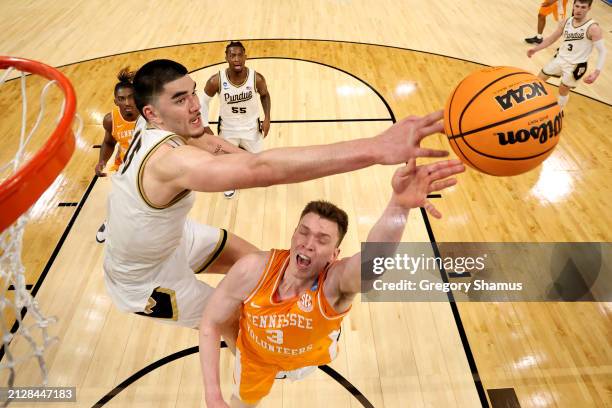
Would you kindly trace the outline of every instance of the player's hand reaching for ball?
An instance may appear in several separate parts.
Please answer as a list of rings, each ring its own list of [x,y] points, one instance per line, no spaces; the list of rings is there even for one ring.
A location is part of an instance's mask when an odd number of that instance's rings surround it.
[[[530,58],[538,51],[534,49],[536,48],[532,48],[527,51],[527,56]]]
[[[448,155],[448,151],[424,148],[420,146],[422,140],[428,136],[443,131],[443,125],[441,121],[443,114],[441,110],[422,117],[412,116],[404,118],[377,136],[377,147],[381,148],[382,156],[380,164],[396,164],[408,162],[410,159],[420,157],[444,157]]]
[[[410,159],[406,165],[397,169],[392,179],[393,196],[391,202],[395,205],[399,206],[406,210],[421,207],[425,208],[429,214],[436,218],[441,218],[441,213],[427,199],[427,195],[435,191],[440,191],[456,184],[457,180],[451,176],[464,172],[466,167],[458,160],[451,160],[439,161],[424,165],[417,166],[415,159]]]

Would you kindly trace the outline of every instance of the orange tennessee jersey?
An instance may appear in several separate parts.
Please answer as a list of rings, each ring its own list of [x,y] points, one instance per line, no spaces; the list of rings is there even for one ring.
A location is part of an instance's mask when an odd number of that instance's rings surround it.
[[[112,111],[112,130],[111,134],[118,144],[118,149],[114,163],[110,170],[112,171],[116,171],[123,161],[125,153],[127,150],[131,141],[136,123],[136,121],[126,121],[122,116],[118,107],[115,106]]]
[[[308,366],[327,364],[334,359],[338,351],[338,341],[342,319],[351,308],[341,313],[335,312],[325,297],[322,286],[328,270],[322,270],[310,290],[304,292],[298,297],[277,302],[273,298],[289,262],[289,250],[272,250],[266,268],[255,289],[243,303],[241,310],[240,327],[237,346],[245,357],[267,364],[273,364],[286,371]]]

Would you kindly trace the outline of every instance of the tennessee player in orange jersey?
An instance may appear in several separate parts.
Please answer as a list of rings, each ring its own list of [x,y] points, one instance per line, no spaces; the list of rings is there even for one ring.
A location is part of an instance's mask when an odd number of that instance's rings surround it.
[[[103,127],[105,131],[104,139],[100,149],[99,160],[95,168],[95,174],[100,177],[106,176],[104,169],[114,150],[117,143],[119,144],[113,165],[108,169],[115,172],[123,162],[125,153],[127,150],[131,141],[139,114],[134,101],[134,89],[132,83],[132,78],[134,73],[129,71],[129,68],[124,68],[118,73],[117,77],[118,81],[115,86],[114,91],[114,102],[115,106],[112,111],[106,114],[103,120]],[[104,222],[100,227],[96,236],[96,240],[100,243],[105,242],[105,232],[106,226]]]
[[[543,33],[546,23],[546,17],[552,13],[555,21],[561,21],[565,20],[567,0],[544,0],[541,4],[538,14],[537,33],[534,37],[525,38],[525,42],[532,44],[540,44],[543,40]]]
[[[132,83],[133,73],[128,68],[124,68],[117,75],[118,82],[115,86],[114,93],[114,102],[115,106],[112,111],[106,114],[103,120],[103,125],[105,132],[104,139],[100,151],[99,160],[95,169],[96,175],[101,176],[107,175],[103,171],[114,150],[117,143],[119,143],[119,147],[113,165],[109,171],[116,171],[123,161],[124,155],[131,141],[133,133],[139,114],[134,101],[134,89]]]
[[[209,408],[236,407],[253,407],[268,394],[277,375],[282,372],[290,378],[299,379],[320,365],[328,363],[336,357],[342,318],[349,312],[352,301],[361,288],[361,253],[339,260],[339,246],[347,230],[348,220],[346,213],[332,204],[324,201],[314,201],[306,206],[292,237],[290,249],[259,252],[247,255],[236,262],[212,295],[205,309],[200,326],[200,344],[201,366],[203,371],[206,403]],[[367,242],[399,242],[403,234],[410,208],[424,207],[433,217],[440,218],[441,214],[427,199],[427,194],[457,184],[452,176],[464,171],[464,166],[457,160],[441,161],[417,167],[412,158],[407,164],[396,171],[391,181],[393,192],[387,207],[368,235]],[[231,349],[237,348],[234,375],[235,387],[230,406],[223,400],[219,381],[220,335],[228,332],[228,322],[240,311],[239,329],[236,344],[228,343]]]

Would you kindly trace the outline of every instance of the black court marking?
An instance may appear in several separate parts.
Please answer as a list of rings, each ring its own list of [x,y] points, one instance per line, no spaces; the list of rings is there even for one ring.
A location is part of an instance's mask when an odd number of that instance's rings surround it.
[[[453,314],[472,373],[479,396],[484,407],[489,407],[470,348],[457,308],[453,301],[452,292],[448,293]],[[94,176],[84,195],[45,267],[38,279],[32,292],[32,296],[35,296],[46,276],[73,225],[97,180],[98,176]],[[263,57],[250,59],[283,59],[298,60],[317,64],[341,71],[365,84],[377,95],[386,107],[391,117],[390,120],[395,123],[396,121],[394,114],[384,97],[369,84],[353,74],[333,66],[319,62],[296,58],[278,57]],[[300,39],[304,41],[323,41],[341,43],[350,43],[362,45],[370,45],[424,53],[435,55],[457,60],[461,60],[460,58],[449,57],[437,54],[404,48],[387,46],[374,44],[340,41],[308,39]],[[95,407],[103,405],[124,389],[118,389],[118,386],[94,405]],[[437,247],[425,210],[420,208],[435,252]],[[94,58],[74,63],[62,65],[56,68],[66,67],[84,62],[97,60],[118,55],[123,55],[147,50],[137,50],[128,52],[115,54],[104,57]],[[148,49],[149,50],[177,47],[177,45],[156,47]],[[172,357],[179,353],[185,353],[190,348],[166,357],[176,359],[183,356]],[[227,41],[216,41],[193,43],[197,44],[216,43],[220,42],[227,43]],[[192,72],[212,66],[224,63],[218,62],[197,69]],[[134,375],[121,384],[127,386],[138,378],[128,382]],[[4,347],[0,347],[0,361],[4,355]],[[296,40],[294,39],[264,39],[273,41],[284,40]],[[12,333],[17,329],[16,321],[11,330]],[[23,318],[28,310],[22,309],[21,313]],[[612,106],[604,102],[585,96],[590,99]],[[479,65],[483,65],[472,61],[462,60]],[[191,352],[184,355],[192,354]]]
[[[97,180],[97,176],[94,176],[67,225],[43,270],[30,293],[32,297],[35,297],[47,275],[74,224],[74,223],[93,188]],[[22,321],[27,313],[27,308],[22,308],[20,313]],[[15,333],[18,327],[17,319],[11,328],[11,333]],[[0,362],[4,356],[4,344],[0,349]]]
[[[94,145],[91,147],[95,149],[96,148],[101,148],[101,145],[97,144],[95,145]]]
[[[60,202],[59,204],[58,202],[58,207],[67,207],[78,206],[79,203],[77,202]]]
[[[449,302],[457,328],[472,375],[481,403],[484,408],[490,408],[483,385],[480,378],[476,364],[457,306],[452,291],[448,291],[447,295]],[[428,233],[434,254],[437,257],[441,257],[434,234],[425,209],[420,208],[421,213]],[[440,275],[444,283],[449,283],[446,272],[442,264],[440,270]]]
[[[440,194],[429,194],[428,193],[427,198],[442,198],[442,195]]]
[[[463,58],[446,55],[428,51],[420,50],[404,47],[373,43],[350,41],[309,38],[282,38],[244,38],[240,41],[259,41],[263,42],[270,41],[300,41],[327,42],[343,44],[350,44],[361,45],[407,51],[446,58],[453,60],[470,63],[484,67],[491,67],[490,65]],[[209,41],[197,42],[178,44],[156,47],[146,48],[119,53],[111,54],[104,56],[91,58],[57,66],[53,68],[62,68],[70,66],[117,56],[140,52],[193,45],[200,45],[218,43],[229,43],[231,40],[215,40]],[[612,104],[578,92],[574,92],[574,94],[582,96],[586,98],[603,104],[612,108]],[[9,82],[19,78],[14,78],[6,81]],[[557,88],[559,87],[553,84],[548,84]],[[32,75],[28,73],[25,75]]]
[[[92,408],[98,408],[103,406],[124,390],[129,386],[147,374],[167,364],[179,359],[199,352],[199,347],[195,346],[180,351],[160,359],[138,371],[119,384],[92,406]],[[317,367],[335,380],[341,385],[359,401],[364,408],[374,408],[367,398],[354,386],[339,373],[327,365]],[[220,348],[226,348],[227,346],[225,342],[221,341]]]
[[[26,284],[25,287],[26,290],[31,290],[33,287],[34,286],[30,284]],[[7,290],[11,291],[15,290],[15,289],[13,285],[9,285],[7,289]]]
[[[294,57],[280,57],[270,56],[268,57],[259,57],[249,58],[249,60],[254,60],[267,59],[272,60],[276,59],[285,60],[299,61],[311,63],[327,67],[341,72],[357,80],[368,87],[374,94],[378,96],[380,100],[385,106],[391,118],[385,120],[391,120],[394,124],[396,120],[393,112],[386,100],[374,87],[364,80],[349,72],[337,67],[317,61]],[[226,63],[225,61],[219,61],[190,71],[188,72],[191,73],[199,71],[207,68]],[[334,122],[338,122],[343,121],[340,119],[328,120]],[[298,121],[292,121],[292,123],[296,123]]]
[[[327,374],[346,389],[350,393],[365,407],[370,408],[375,408],[372,404],[363,394],[344,377],[332,368],[327,365],[318,366],[319,369]]]

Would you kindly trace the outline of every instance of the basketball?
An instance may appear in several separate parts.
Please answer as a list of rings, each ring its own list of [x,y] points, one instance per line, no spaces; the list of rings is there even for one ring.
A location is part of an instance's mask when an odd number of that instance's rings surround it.
[[[552,152],[558,142],[562,127],[563,114],[557,102],[556,95],[547,84],[536,76],[519,68],[509,67],[491,67],[474,72],[462,80],[447,100],[444,113],[444,127],[452,149],[465,164],[481,172],[496,176],[513,176],[529,171],[544,161]]]

